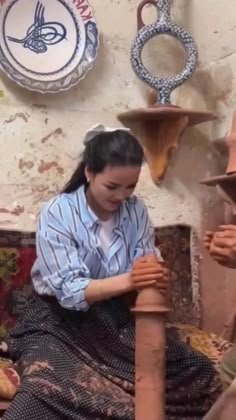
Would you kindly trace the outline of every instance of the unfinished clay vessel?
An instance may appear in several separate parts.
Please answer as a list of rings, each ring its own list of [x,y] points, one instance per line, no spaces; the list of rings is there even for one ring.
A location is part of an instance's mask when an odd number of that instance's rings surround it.
[[[160,294],[156,287],[146,287],[139,292],[134,310],[136,318],[135,367],[135,420],[165,420],[165,348],[166,344],[165,331],[165,316],[168,311],[165,297]],[[153,262],[152,257],[146,257],[146,262],[142,260],[135,263],[135,269],[140,271],[141,276],[144,262],[146,267]]]

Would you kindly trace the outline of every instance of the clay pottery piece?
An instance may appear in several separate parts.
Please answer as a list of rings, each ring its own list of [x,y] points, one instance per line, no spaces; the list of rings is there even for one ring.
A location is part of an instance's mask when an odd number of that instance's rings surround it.
[[[188,126],[192,126],[215,119],[214,114],[186,109],[171,105],[167,106],[157,105],[152,105],[146,108],[139,108],[122,113],[118,115],[119,121],[126,127],[130,128],[133,133],[139,140],[143,147],[146,160],[148,164],[153,182],[157,185],[161,183],[169,164],[173,152],[178,150],[181,138],[183,133]]]
[[[165,315],[169,310],[166,304],[166,298],[160,294],[155,286],[143,288],[138,294],[135,307],[132,311],[135,313],[136,321],[135,356],[135,420],[165,420],[165,348],[166,344],[165,331]],[[146,264],[148,265],[150,260],[147,259]],[[142,260],[140,267],[144,264]]]
[[[172,0],[142,0],[139,5],[137,11],[137,21],[138,31],[131,49],[131,63],[135,74],[155,92],[155,101],[152,93],[151,105],[146,108],[141,108],[127,111],[118,115],[118,118],[124,126],[130,128],[143,145],[146,159],[150,169],[152,179],[155,184],[160,184],[163,178],[169,163],[173,151],[177,150],[180,142],[181,136],[186,127],[215,119],[212,114],[182,108],[171,104],[171,93],[189,79],[195,70],[197,63],[198,53],[196,45],[191,35],[171,19],[171,10]],[[185,50],[186,54],[186,62],[182,71],[172,77],[156,77],[149,73],[142,60],[142,52],[147,42],[153,38],[162,35],[167,35],[174,38],[180,42]],[[142,16],[144,6],[152,5],[156,8],[157,18],[155,22],[149,25],[145,25]]]
[[[169,105],[171,102],[170,98],[171,92],[188,80],[193,73],[197,64],[198,53],[196,45],[193,39],[189,33],[174,22],[171,18],[171,10],[172,0],[142,0],[138,7],[137,14],[137,21],[138,31],[131,50],[131,61],[132,67],[137,76],[143,81],[158,92],[158,103],[164,105]],[[142,51],[148,41],[157,36],[164,35],[162,34],[168,35],[178,40],[182,45],[186,52],[186,63],[183,70],[175,76],[167,78],[159,77],[155,77],[150,74],[142,62]],[[145,25],[142,18],[142,13],[145,6],[151,4],[156,8],[157,14],[156,22],[149,25]]]
[[[171,116],[170,119],[162,119],[154,121],[141,121],[131,126],[133,132],[139,139],[143,147],[146,161],[149,167],[151,177],[155,185],[158,185],[162,182],[172,156],[178,149],[182,135],[188,124],[188,117],[184,115]]]

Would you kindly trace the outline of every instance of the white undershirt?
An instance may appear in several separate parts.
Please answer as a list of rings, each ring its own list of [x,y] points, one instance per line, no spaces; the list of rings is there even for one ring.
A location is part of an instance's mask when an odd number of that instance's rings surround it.
[[[107,256],[112,239],[112,234],[114,227],[114,219],[113,217],[107,221],[103,222],[101,222],[101,224],[100,228],[98,232],[98,236],[100,240],[102,249]]]

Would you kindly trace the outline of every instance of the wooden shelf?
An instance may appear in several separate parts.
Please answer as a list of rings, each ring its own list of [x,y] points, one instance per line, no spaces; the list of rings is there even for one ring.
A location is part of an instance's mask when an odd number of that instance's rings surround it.
[[[168,167],[169,161],[174,150],[178,149],[181,137],[187,127],[214,120],[217,118],[211,113],[196,111],[175,106],[152,105],[146,108],[140,108],[127,111],[119,114],[118,119],[124,126],[130,128],[134,134],[139,140],[143,147],[147,163],[148,163],[152,179],[156,185],[160,184]]]
[[[202,123],[211,121],[217,118],[214,114],[206,112],[202,112],[183,108],[171,105],[167,106],[159,105],[154,105],[149,107],[143,108],[139,108],[131,110],[118,114],[118,118],[121,123],[129,128],[129,125],[135,122],[160,121],[158,120],[169,119],[184,116],[188,117],[188,126],[193,126]]]

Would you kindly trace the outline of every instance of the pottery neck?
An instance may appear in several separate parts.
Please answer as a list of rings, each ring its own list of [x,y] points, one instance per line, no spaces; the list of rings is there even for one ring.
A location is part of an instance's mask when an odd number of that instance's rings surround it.
[[[173,0],[158,0],[157,3],[158,16],[158,20],[167,19],[165,18],[170,18],[170,14],[171,6]]]

